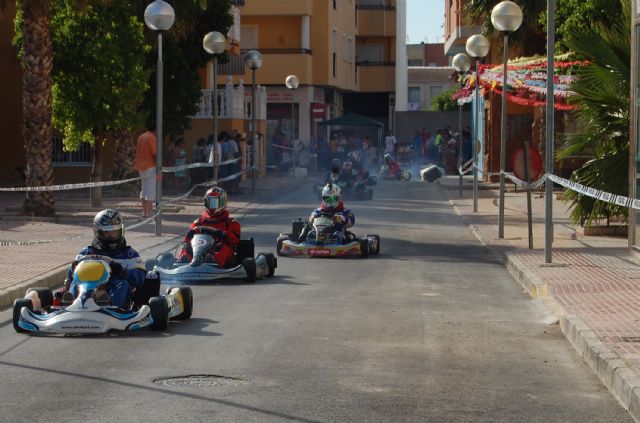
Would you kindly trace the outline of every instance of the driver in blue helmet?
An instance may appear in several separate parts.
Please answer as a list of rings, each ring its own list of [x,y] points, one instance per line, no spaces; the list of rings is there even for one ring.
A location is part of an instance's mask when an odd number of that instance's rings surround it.
[[[309,218],[309,223],[312,224],[314,219],[321,214],[331,214],[334,220],[333,233],[337,243],[341,244],[345,243],[345,235],[346,229],[352,227],[355,223],[355,216],[351,210],[346,208],[341,198],[340,186],[329,183],[323,188],[321,196],[322,202],[320,206],[313,211]]]
[[[82,257],[94,255],[109,257],[111,270],[110,277],[101,293],[106,291],[107,298],[98,299],[118,307],[125,309],[132,303],[132,289],[141,289],[145,282],[146,270],[139,254],[135,249],[127,245],[124,235],[125,230],[123,218],[118,211],[111,209],[106,209],[97,213],[93,220],[94,238],[91,244],[81,250],[69,268],[65,287],[56,295],[61,302],[71,302],[77,295],[77,287],[73,281],[73,275],[75,266]]]

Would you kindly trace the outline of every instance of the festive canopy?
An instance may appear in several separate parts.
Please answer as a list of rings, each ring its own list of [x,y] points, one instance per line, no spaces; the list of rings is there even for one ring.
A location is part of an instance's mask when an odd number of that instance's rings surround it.
[[[522,58],[508,62],[506,96],[508,100],[514,103],[527,106],[546,106],[546,98],[547,62],[546,57],[537,57],[535,58]],[[589,63],[582,61],[568,61],[568,55],[556,57],[554,65],[554,108],[560,110],[571,110],[577,107],[566,100],[574,94],[569,87],[576,79],[576,71]],[[484,95],[488,92],[492,91],[499,95],[502,95],[503,65],[480,65],[480,95]],[[460,104],[471,102],[473,98],[476,80],[476,73],[470,73],[465,79],[464,87],[458,92],[453,94],[453,98]]]

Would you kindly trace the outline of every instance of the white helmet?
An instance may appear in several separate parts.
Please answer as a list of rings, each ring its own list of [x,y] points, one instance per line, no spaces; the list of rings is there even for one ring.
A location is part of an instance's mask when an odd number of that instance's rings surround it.
[[[336,207],[340,204],[341,196],[340,186],[329,183],[323,188],[321,197],[322,199],[322,204],[324,207],[332,209]]]

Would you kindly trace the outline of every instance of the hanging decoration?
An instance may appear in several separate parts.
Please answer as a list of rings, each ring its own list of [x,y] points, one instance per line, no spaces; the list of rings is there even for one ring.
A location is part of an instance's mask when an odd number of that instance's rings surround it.
[[[507,101],[526,106],[546,106],[546,100],[547,62],[546,57],[516,59],[508,62],[508,69],[506,95]],[[574,93],[570,87],[577,77],[576,72],[580,67],[584,67],[589,62],[581,61],[567,61],[568,55],[558,56],[554,64],[554,108],[558,110],[573,110],[578,106],[567,101]],[[499,65],[480,65],[480,95],[485,96],[487,92],[493,92],[502,96],[503,64]],[[451,96],[461,105],[473,101],[475,86],[477,79],[475,73],[469,73],[465,79],[464,87]]]

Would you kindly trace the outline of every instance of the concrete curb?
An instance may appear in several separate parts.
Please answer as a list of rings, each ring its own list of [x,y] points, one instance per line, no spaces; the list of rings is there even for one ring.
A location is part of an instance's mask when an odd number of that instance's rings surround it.
[[[563,317],[560,321],[562,331],[576,350],[611,393],[630,414],[636,422],[640,422],[640,378],[619,356],[600,341],[594,331],[581,319],[575,316],[568,315]]]
[[[598,378],[619,402],[630,414],[635,421],[640,423],[640,378],[618,355],[599,340],[596,334],[583,320],[576,316],[567,314],[564,308],[549,292],[547,284],[543,282],[534,274],[517,258],[507,252],[501,252],[492,246],[486,237],[477,226],[470,224],[470,228],[475,237],[499,259],[518,283],[523,287],[532,298],[541,298],[550,312],[558,318],[561,330],[579,355],[589,366]],[[452,200],[448,200],[458,215],[469,222]]]
[[[36,279],[29,281],[23,282],[8,289],[0,290],[0,309],[4,309],[11,306],[16,299],[23,297],[29,288],[37,287],[54,288],[61,285],[66,275],[68,265],[64,265],[48,272]]]

